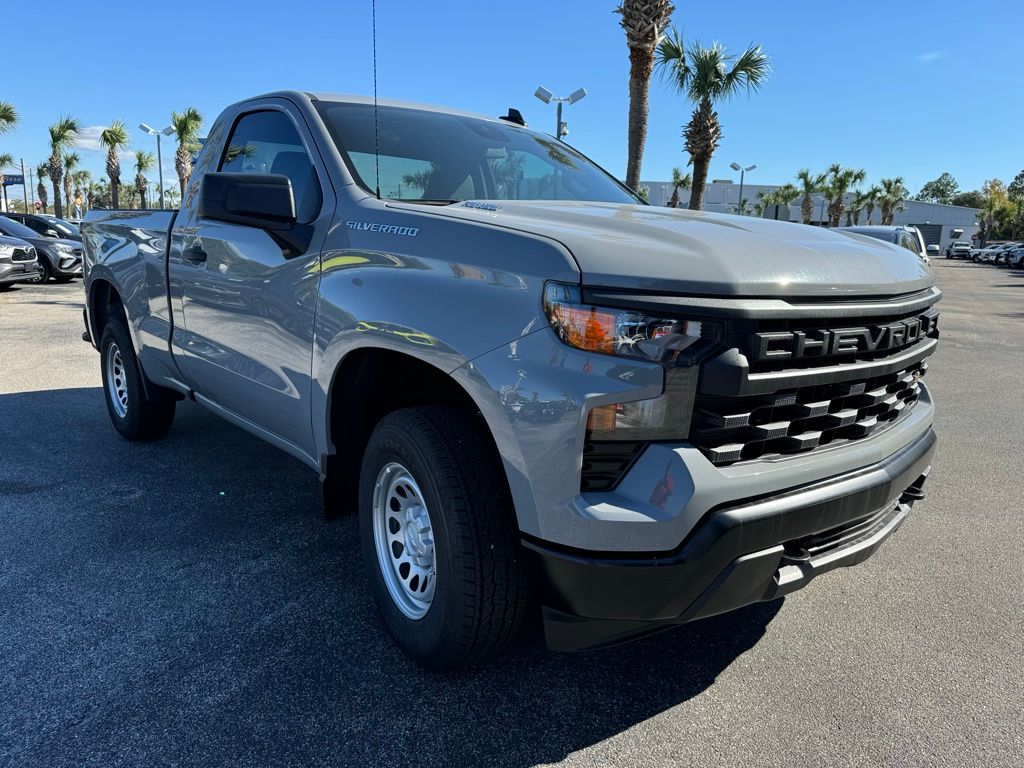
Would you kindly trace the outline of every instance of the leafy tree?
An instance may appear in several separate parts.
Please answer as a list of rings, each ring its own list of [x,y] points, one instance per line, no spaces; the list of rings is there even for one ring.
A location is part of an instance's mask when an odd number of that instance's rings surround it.
[[[980,209],[984,202],[984,197],[983,193],[977,190],[960,192],[951,199],[951,205]]]
[[[145,173],[149,171],[155,166],[156,158],[152,152],[137,150],[135,153],[135,165],[136,173],[134,182],[136,190],[139,196],[140,204],[140,208],[146,209],[146,199],[145,199],[148,183]]]
[[[672,185],[673,189],[672,194],[668,203],[668,207],[679,208],[680,198],[679,189],[689,189],[692,184],[692,178],[689,173],[683,174],[680,168],[674,167],[672,170]]]
[[[125,124],[119,120],[114,120],[101,134],[100,140],[102,145],[107,148],[106,167],[107,176],[110,183],[110,206],[115,209],[120,206],[119,196],[121,187],[120,176],[121,170],[119,153],[127,148],[129,141],[129,135]]]
[[[953,198],[959,190],[959,186],[954,177],[946,171],[937,178],[925,184],[917,196],[917,200],[945,204],[950,204]]]
[[[653,70],[655,50],[663,37],[674,7],[669,0],[623,0],[615,10],[620,16],[620,25],[625,32],[630,60],[629,89],[630,102],[628,120],[627,161],[626,185],[635,191],[639,181],[648,123],[650,78]]]
[[[1022,170],[1007,187],[1007,193],[1009,201],[1013,204],[1015,211],[1013,230],[1012,236],[1016,238],[1024,235],[1024,170]]]
[[[809,169],[803,169],[798,172],[796,177],[801,186],[800,189],[803,196],[801,203],[801,216],[804,224],[811,224],[813,215],[813,202],[812,195],[816,193],[824,191],[824,187],[826,179],[826,174],[813,175]]]
[[[175,154],[175,167],[179,179],[180,195],[184,198],[185,188],[192,173],[192,155],[199,148],[198,137],[203,121],[200,112],[193,106],[180,113],[172,111],[171,123],[178,142],[178,147]]]
[[[754,92],[767,81],[771,73],[770,61],[760,45],[751,45],[737,57],[729,55],[723,46],[716,42],[707,48],[698,43],[685,47],[680,33],[674,29],[659,45],[657,51],[657,66],[669,77],[676,89],[697,105],[683,132],[686,148],[693,166],[693,183],[688,207],[693,210],[701,210],[711,158],[722,137],[722,129],[714,105],[717,100],[728,99],[741,91]]]
[[[63,176],[63,151],[73,145],[78,136],[80,126],[77,120],[69,116],[63,116],[57,122],[49,126],[50,148],[51,153],[47,165],[48,173],[52,184],[54,197],[53,202],[55,215],[59,218],[63,218],[63,213],[60,195],[60,189]]]
[[[881,179],[880,183],[882,192],[879,199],[883,225],[892,225],[895,213],[904,209],[906,200],[909,193],[901,176],[887,179]]]

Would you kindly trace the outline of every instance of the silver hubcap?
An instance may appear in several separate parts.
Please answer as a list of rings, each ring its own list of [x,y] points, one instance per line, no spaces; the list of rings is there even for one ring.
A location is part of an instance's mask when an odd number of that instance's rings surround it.
[[[376,481],[373,500],[373,527],[378,564],[392,600],[404,615],[414,620],[422,618],[430,608],[435,591],[436,571],[436,556],[430,516],[421,492],[409,471],[400,464],[392,462],[382,468]]]
[[[112,343],[108,349],[107,356],[107,384],[108,396],[115,411],[120,418],[124,418],[128,410],[128,394],[125,370],[120,351],[116,343]]]

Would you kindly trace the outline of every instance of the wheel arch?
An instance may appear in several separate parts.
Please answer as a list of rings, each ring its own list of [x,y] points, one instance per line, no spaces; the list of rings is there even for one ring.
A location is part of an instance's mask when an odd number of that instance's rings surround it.
[[[354,509],[357,503],[359,471],[366,445],[374,428],[385,415],[401,408],[444,404],[459,407],[475,415],[502,470],[504,487],[509,488],[508,479],[497,443],[491,428],[471,394],[455,377],[433,363],[397,350],[382,347],[364,346],[351,350],[340,360],[333,373],[326,401],[327,454],[321,457],[321,478],[326,514],[334,516],[344,509]]]

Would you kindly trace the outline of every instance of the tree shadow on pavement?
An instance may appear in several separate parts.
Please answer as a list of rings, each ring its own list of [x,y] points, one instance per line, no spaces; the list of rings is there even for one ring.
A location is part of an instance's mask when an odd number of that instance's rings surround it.
[[[423,672],[400,655],[381,628],[366,588],[354,515],[326,523],[319,510],[316,474],[289,457],[191,404],[181,404],[173,431],[159,443],[130,445],[110,427],[99,387],[0,395],[0,703],[0,764],[96,765],[475,765],[529,766],[563,760],[568,754],[614,736],[706,690],[724,670],[761,638],[782,602],[757,605],[616,648],[579,655],[547,652],[536,621],[516,648],[483,668],[448,676]]]

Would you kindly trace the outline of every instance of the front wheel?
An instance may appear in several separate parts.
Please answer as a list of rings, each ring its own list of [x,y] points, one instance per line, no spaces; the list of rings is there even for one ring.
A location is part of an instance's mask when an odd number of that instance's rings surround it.
[[[373,596],[389,634],[408,655],[427,668],[446,669],[481,661],[504,647],[516,635],[525,614],[528,588],[515,517],[501,465],[479,419],[460,409],[444,406],[429,406],[399,410],[385,417],[374,430],[366,449],[360,473],[359,516],[362,550]]]
[[[160,438],[169,430],[174,418],[176,403],[173,394],[163,388],[147,382],[148,388],[143,386],[143,373],[138,361],[126,326],[120,318],[114,317],[109,320],[103,332],[100,345],[102,378],[106,404],[112,424],[122,436],[131,441],[148,441]]]
[[[44,284],[49,281],[52,275],[52,271],[48,262],[43,258],[39,258],[38,263],[38,271],[36,276],[25,281],[34,284]]]

